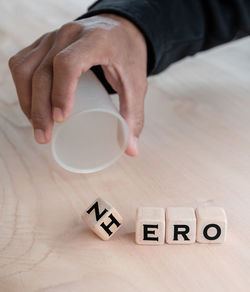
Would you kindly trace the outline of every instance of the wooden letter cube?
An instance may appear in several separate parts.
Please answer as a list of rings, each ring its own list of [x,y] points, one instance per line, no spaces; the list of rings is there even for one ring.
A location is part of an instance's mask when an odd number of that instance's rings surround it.
[[[114,234],[122,225],[123,220],[119,213],[112,207],[112,205],[100,198],[99,198],[93,203],[92,203],[82,216],[82,220],[90,227],[92,231],[96,233],[101,239],[106,240],[107,240],[113,236]]]
[[[195,213],[193,208],[183,207],[168,207],[166,210],[166,242],[169,244],[190,244],[195,242],[196,232],[196,220]]]
[[[139,207],[137,210],[136,219],[136,236],[135,240],[137,244],[148,245],[159,245],[164,243],[165,235],[165,215],[164,208],[143,207]]]
[[[225,241],[226,237],[227,225],[227,221],[226,214],[223,208],[217,207],[200,207],[196,209],[197,225],[197,242],[202,243],[222,243]]]

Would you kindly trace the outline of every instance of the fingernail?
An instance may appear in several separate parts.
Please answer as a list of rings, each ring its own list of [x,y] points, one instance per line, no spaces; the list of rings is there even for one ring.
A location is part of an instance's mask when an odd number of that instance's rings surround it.
[[[46,141],[45,132],[43,130],[39,129],[35,129],[34,131],[34,135],[37,142],[40,143],[46,143]]]
[[[64,117],[61,109],[57,107],[56,107],[54,108],[53,109],[53,120],[56,122],[62,122],[64,119]]]

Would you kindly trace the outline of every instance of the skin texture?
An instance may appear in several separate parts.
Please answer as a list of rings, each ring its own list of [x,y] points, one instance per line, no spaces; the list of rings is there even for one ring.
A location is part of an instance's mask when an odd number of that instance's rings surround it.
[[[130,133],[128,146],[125,153],[135,157],[138,153],[138,138],[143,128],[144,112],[144,99],[147,89],[147,52],[145,40],[140,31],[129,21],[121,17],[110,14],[102,14],[66,24],[54,31],[45,34],[28,46],[9,59],[9,65],[15,85],[20,105],[24,113],[33,125],[35,138],[38,143],[46,145],[51,139],[54,122],[62,122],[70,116],[74,103],[74,95],[79,77],[94,65],[101,65],[107,80],[118,94],[120,103],[120,113],[127,121]]]

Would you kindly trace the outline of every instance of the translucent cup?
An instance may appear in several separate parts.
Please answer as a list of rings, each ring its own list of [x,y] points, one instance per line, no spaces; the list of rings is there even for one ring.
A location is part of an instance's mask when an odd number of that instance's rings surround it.
[[[72,114],[65,122],[55,124],[51,145],[53,156],[57,163],[66,170],[77,173],[89,173],[99,171],[109,166],[119,159],[124,152],[127,146],[129,133],[127,124],[118,111],[104,87],[96,77],[92,71],[89,71],[80,77],[75,96],[75,102]]]

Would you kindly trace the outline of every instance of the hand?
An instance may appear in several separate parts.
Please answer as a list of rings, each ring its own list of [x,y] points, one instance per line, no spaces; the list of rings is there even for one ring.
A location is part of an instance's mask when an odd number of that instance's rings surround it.
[[[146,71],[147,67],[147,53],[145,39],[139,30],[129,21],[121,17],[110,14],[102,14],[66,24],[57,30],[47,33],[9,59],[9,65],[16,88],[21,108],[34,127],[34,135],[37,142],[43,144],[50,141],[54,122],[62,122],[70,116],[74,103],[74,95],[79,77],[94,65],[101,65],[107,80],[118,94],[120,102],[120,114],[126,119],[130,132],[129,141],[126,153],[131,156],[137,155],[138,151],[137,139],[142,131],[144,115],[144,99],[147,89]]]

